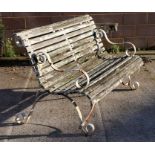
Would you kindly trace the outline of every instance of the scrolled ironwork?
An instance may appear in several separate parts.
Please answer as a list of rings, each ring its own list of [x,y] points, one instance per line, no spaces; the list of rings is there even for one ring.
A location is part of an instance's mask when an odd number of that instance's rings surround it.
[[[47,58],[45,54],[41,52],[37,54],[36,57],[38,61],[39,64],[45,63],[47,60]]]
[[[127,44],[131,45],[132,49],[133,47],[133,52],[130,51],[130,53],[128,48],[125,52],[127,56],[134,56],[136,53],[136,47],[133,43],[129,42],[117,43],[110,41],[106,33],[103,29],[99,29],[98,35],[99,33],[102,38],[104,36],[107,42],[113,45],[118,45]]]
[[[37,62],[40,64],[42,64],[46,62],[47,61],[48,61],[53,69],[60,72],[72,72],[79,71],[83,73],[86,78],[86,82],[87,81],[85,86],[81,86],[79,83],[79,78],[75,83],[76,87],[80,89],[83,88],[87,88],[90,82],[90,78],[87,72],[82,69],[80,65],[77,61],[76,59],[75,61],[77,64],[77,68],[73,69],[67,69],[63,70],[65,69],[60,69],[55,66],[52,61],[48,53],[44,52],[39,52],[41,53],[36,54]]]
[[[135,81],[132,82],[131,77],[132,76],[128,76],[128,80],[129,81],[125,82],[121,80],[120,81],[123,85],[128,86],[133,90],[135,90],[139,88],[140,86],[139,82]]]
[[[36,55],[38,62],[39,63],[41,64],[46,62],[47,61],[48,61],[50,65],[53,69],[57,71],[62,71],[60,72],[64,71],[60,69],[54,65],[48,53],[43,51],[44,52],[40,52],[37,54]]]
[[[23,47],[23,43],[20,37],[16,35],[14,37],[14,41],[17,46],[19,47]]]
[[[83,88],[87,88],[90,82],[90,78],[87,72],[82,69],[79,69],[79,71],[83,73],[86,78],[87,81],[85,86],[81,86],[79,83],[79,78],[75,83],[76,87],[80,89]]]

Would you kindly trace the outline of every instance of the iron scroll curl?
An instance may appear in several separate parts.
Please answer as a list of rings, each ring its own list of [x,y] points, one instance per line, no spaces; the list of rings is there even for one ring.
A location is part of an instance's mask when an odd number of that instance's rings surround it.
[[[46,62],[47,60],[48,62],[53,69],[54,70],[61,72],[72,72],[79,71],[83,74],[86,79],[86,85],[82,86],[81,84],[80,86],[80,82],[78,78],[75,83],[75,84],[78,89],[87,88],[90,82],[90,78],[87,72],[83,69],[82,68],[78,62],[76,61],[78,60],[74,60],[77,62],[77,68],[71,69],[60,69],[54,65],[48,53],[43,51],[44,52],[40,52],[36,54],[37,62],[40,64],[42,64]]]
[[[126,49],[125,52],[126,56],[134,56],[136,53],[136,47],[133,43],[129,42],[117,43],[111,41],[108,37],[106,33],[103,29],[99,29],[98,31],[95,31],[97,39],[99,37],[103,38],[102,37],[104,36],[107,42],[113,45],[119,45],[126,44],[130,45],[133,49],[133,52],[130,51],[129,53],[129,49]]]

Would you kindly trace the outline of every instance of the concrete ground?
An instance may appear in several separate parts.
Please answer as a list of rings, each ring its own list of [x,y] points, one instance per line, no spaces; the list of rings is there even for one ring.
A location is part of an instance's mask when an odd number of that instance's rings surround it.
[[[78,128],[79,126],[79,120],[75,110],[71,103],[66,99],[64,97],[51,95],[44,98],[39,101],[32,117],[28,124],[22,125],[18,125],[14,124],[15,114],[24,111],[28,111],[33,102],[35,93],[39,86],[30,67],[0,67],[0,141],[49,141],[53,142],[57,141],[61,142],[66,141],[115,141],[155,141],[155,66],[155,61],[146,64],[140,72],[135,74],[134,78],[139,81],[141,85],[139,89],[135,91],[131,91],[126,87],[120,86],[109,94],[96,107],[95,114],[92,120],[96,127],[94,135],[87,137],[83,136]],[[87,98],[74,95],[74,97],[85,115],[89,109],[89,103]]]

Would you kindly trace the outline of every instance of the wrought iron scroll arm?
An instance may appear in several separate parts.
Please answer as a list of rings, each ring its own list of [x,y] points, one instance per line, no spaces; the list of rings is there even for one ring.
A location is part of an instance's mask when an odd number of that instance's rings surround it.
[[[107,42],[113,45],[117,45],[128,44],[133,48],[133,53],[131,53],[133,54],[129,53],[128,49],[125,50],[126,55],[129,56],[134,56],[136,53],[136,47],[133,43],[129,42],[117,43],[111,41],[108,37],[106,33],[103,29],[99,29],[96,33],[98,33],[96,36],[100,35],[98,36],[103,37],[104,36]]]

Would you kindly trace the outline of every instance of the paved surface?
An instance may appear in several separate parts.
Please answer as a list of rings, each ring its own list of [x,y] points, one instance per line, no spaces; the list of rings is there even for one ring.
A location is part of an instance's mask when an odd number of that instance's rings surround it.
[[[0,141],[155,141],[155,94],[154,96],[155,88],[155,62],[147,63],[145,67],[143,67],[139,73],[134,76],[141,83],[141,87],[136,91],[130,91],[128,88],[120,86],[112,92],[103,100],[97,105],[95,114],[93,118],[93,121],[96,127],[96,131],[94,135],[90,137],[85,137],[78,128],[79,126],[79,120],[72,104],[66,99],[60,96],[48,96],[44,98],[38,103],[33,116],[28,124],[20,126],[13,124],[15,118],[14,115],[20,112],[29,110],[34,98],[35,92],[38,88],[38,84],[30,67],[1,67],[0,70]],[[74,96],[74,98],[78,103],[84,113],[88,113],[89,105],[88,100],[84,97]]]

